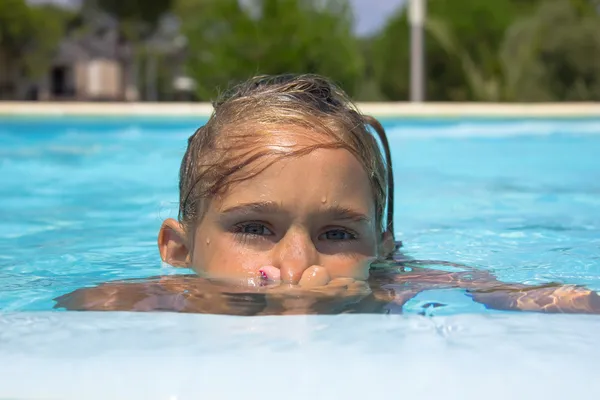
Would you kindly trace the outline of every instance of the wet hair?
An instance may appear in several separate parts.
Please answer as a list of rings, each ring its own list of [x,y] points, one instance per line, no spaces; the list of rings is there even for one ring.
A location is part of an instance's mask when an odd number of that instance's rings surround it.
[[[278,75],[274,76],[258,76],[238,85],[223,93],[213,104],[214,110],[207,123],[198,129],[188,140],[188,144],[180,169],[179,196],[179,220],[189,234],[193,234],[193,228],[202,218],[212,198],[221,194],[231,185],[253,177],[281,158],[300,156],[321,148],[334,149],[345,149],[352,153],[361,164],[369,177],[374,200],[377,225],[381,233],[388,231],[393,235],[393,181],[391,156],[387,136],[381,124],[373,117],[361,114],[346,94],[332,82],[318,75]],[[286,128],[300,127],[309,140],[310,145],[300,147],[296,145],[272,146],[273,135],[285,135]]]

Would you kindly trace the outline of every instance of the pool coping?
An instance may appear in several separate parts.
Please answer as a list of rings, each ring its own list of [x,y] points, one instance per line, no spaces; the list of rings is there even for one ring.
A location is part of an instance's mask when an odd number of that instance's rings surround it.
[[[358,108],[364,113],[379,117],[437,118],[492,117],[523,118],[600,118],[600,102],[594,103],[423,103],[390,102],[386,103],[357,103]],[[76,116],[85,117],[104,116],[111,117],[128,116],[151,117],[191,117],[195,116],[206,117],[210,115],[213,109],[211,103],[124,103],[70,102],[0,102],[0,117],[47,117]]]

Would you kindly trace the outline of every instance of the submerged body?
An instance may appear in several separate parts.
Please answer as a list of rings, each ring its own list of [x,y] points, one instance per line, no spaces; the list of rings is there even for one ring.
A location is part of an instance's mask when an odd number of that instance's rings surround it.
[[[367,282],[346,278],[333,279],[327,285],[308,288],[297,285],[264,282],[253,286],[245,284],[208,279],[193,275],[181,275],[106,283],[94,288],[83,288],[57,298],[56,308],[65,308],[69,310],[104,311],[161,311],[253,316],[260,315],[363,313],[401,313],[404,304],[424,290],[462,288],[476,301],[492,309],[505,310],[562,313],[600,313],[600,296],[595,292],[582,287],[553,284],[542,286],[532,286],[499,282],[489,273],[479,270],[450,272],[419,267],[414,260],[372,271]]]

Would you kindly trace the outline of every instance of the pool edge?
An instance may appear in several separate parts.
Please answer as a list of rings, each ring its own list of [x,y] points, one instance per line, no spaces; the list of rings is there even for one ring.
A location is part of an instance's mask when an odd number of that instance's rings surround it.
[[[383,118],[387,117],[420,118],[487,118],[491,117],[514,118],[559,118],[563,119],[580,118],[600,118],[600,103],[530,103],[526,104],[518,103],[413,103],[399,102],[377,103],[360,103],[356,105],[364,113]],[[0,102],[0,117],[17,118],[22,117],[33,118],[62,117],[66,116],[89,117],[121,117],[125,116],[134,117],[170,118],[177,117],[207,117],[211,114],[213,109],[211,103],[128,103],[52,102]]]

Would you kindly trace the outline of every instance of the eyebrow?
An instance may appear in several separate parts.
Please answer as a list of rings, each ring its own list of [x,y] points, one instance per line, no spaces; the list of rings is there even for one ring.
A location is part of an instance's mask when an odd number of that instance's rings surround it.
[[[266,201],[262,202],[253,202],[241,204],[223,209],[220,214],[245,214],[258,213],[271,214],[282,213],[282,207],[277,202],[271,201]],[[318,214],[326,215],[337,221],[347,220],[348,221],[370,223],[372,219],[362,212],[346,207],[334,205],[323,207]]]
[[[259,213],[273,214],[279,212],[280,212],[280,207],[276,202],[270,201],[265,201],[263,202],[255,202],[245,203],[230,207],[221,210],[221,214],[249,214],[254,212]]]

